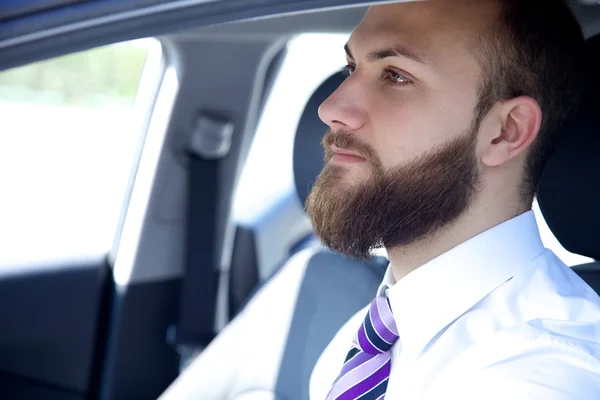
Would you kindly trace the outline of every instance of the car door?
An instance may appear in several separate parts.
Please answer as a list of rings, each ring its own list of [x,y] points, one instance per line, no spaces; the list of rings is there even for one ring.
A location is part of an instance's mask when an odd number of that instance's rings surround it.
[[[135,111],[147,105],[135,102],[136,92],[151,89],[158,76],[148,77],[149,81],[142,82],[142,71],[152,67],[160,48],[152,39],[113,45],[54,58],[0,72],[0,184],[4,191],[0,205],[0,399],[87,399],[98,387],[114,289],[110,255],[130,177],[136,163],[137,150],[142,139],[142,120]]]
[[[143,302],[145,307],[155,307],[151,302],[156,298],[155,319],[146,321],[130,320],[133,325],[142,329],[164,317],[166,309],[174,311],[175,300],[165,302],[164,292],[176,294],[177,282],[144,286],[130,296],[119,296],[113,275],[116,244],[119,238],[134,175],[139,167],[141,145],[145,137],[145,126],[164,73],[161,45],[154,39],[132,41],[100,47],[96,44],[110,44],[110,39],[88,44],[69,42],[77,33],[50,40],[51,50],[33,49],[27,54],[27,47],[40,42],[36,35],[51,26],[55,29],[80,20],[77,7],[85,2],[63,1],[2,2],[0,8],[2,52],[0,72],[0,181],[3,191],[0,210],[0,399],[79,399],[99,397],[111,329],[119,327],[113,324],[114,310],[121,310],[124,303],[131,309]],[[177,373],[178,355],[162,338],[158,349],[148,345],[147,335],[130,328],[129,333],[138,336],[140,344],[159,365],[155,373],[165,375],[164,381],[139,387],[140,399],[162,387]],[[103,10],[105,14],[120,11],[114,5]],[[118,398],[118,393],[112,392],[107,397]]]

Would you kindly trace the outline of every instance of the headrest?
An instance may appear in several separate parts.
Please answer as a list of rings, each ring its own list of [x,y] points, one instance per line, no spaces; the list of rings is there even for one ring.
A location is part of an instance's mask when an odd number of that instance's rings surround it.
[[[563,246],[571,252],[600,260],[600,171],[600,78],[597,74],[600,69],[600,34],[588,40],[586,47],[586,60],[589,73],[587,78],[585,98],[574,116],[565,122],[560,130],[562,136],[556,145],[554,152],[545,168],[537,197],[540,208],[549,227]]]
[[[293,154],[293,166],[296,191],[300,201],[304,205],[312,186],[323,167],[323,158],[324,152],[321,144],[321,140],[329,127],[319,119],[318,112],[318,108],[341,84],[345,78],[344,74],[340,72],[327,79],[316,91],[309,100],[301,117],[296,133]]]

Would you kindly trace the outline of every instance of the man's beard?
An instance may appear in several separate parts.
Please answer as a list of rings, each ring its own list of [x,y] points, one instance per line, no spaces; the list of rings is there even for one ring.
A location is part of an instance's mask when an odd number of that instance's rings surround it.
[[[388,171],[384,170],[374,150],[351,134],[344,132],[334,133],[328,131],[322,141],[325,151],[325,166],[314,185],[306,203],[306,207],[317,236],[330,249],[352,257],[366,259],[370,257],[373,250],[381,247],[392,248],[409,245],[429,237],[458,219],[470,206],[479,190],[480,178],[475,151],[477,129],[472,128],[458,138],[431,152],[421,156],[406,165],[399,165]],[[362,183],[353,184],[344,182],[344,175],[352,173],[349,168],[328,163],[333,155],[330,145],[355,151],[366,158],[366,164],[359,167],[370,166],[371,175]]]

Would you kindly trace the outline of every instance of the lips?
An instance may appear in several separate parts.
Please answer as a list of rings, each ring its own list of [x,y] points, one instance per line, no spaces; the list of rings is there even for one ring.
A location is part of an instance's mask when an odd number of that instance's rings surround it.
[[[331,153],[330,160],[333,164],[342,165],[362,164],[367,160],[358,153],[350,150],[342,149],[332,144],[329,149]]]
[[[346,157],[353,157],[361,159],[365,160],[364,159],[364,157],[357,153],[349,150],[343,149],[340,148],[334,145],[333,144],[330,148],[335,155],[338,155]]]

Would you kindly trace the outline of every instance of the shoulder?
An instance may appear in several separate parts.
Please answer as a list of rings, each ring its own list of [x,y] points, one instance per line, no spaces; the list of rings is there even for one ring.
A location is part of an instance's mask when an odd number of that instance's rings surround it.
[[[545,321],[533,321],[505,332],[501,332],[493,338],[470,349],[447,365],[432,382],[425,398],[431,400],[450,398],[477,399],[508,399],[521,400],[537,398],[548,400],[590,400],[600,398],[600,345],[597,341],[591,341],[541,328]],[[599,326],[592,324],[565,324],[564,329],[570,328],[574,331],[595,330],[597,339],[600,334]]]

